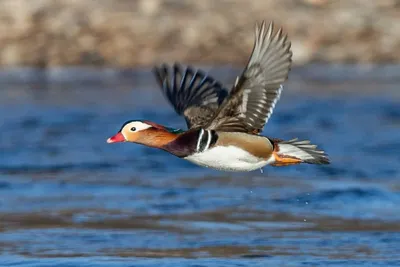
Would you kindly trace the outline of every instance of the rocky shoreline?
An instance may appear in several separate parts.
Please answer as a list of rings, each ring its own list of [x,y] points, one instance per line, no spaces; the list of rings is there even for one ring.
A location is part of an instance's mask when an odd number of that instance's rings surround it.
[[[195,64],[228,64],[235,65],[245,63],[251,50],[253,41],[253,27],[256,20],[273,20],[278,25],[282,26],[292,42],[295,65],[314,62],[355,63],[400,63],[400,0],[367,1],[363,0],[336,1],[332,0],[206,0],[198,1],[178,0],[1,0],[0,5],[0,67],[32,66],[37,67],[74,66],[78,65],[119,67],[124,68],[149,66],[163,62],[179,61]]]

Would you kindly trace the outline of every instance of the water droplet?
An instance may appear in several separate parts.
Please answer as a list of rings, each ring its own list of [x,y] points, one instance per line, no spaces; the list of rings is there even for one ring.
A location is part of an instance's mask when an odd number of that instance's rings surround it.
[[[305,219],[302,221],[306,222],[308,220]]]
[[[305,204],[308,205],[308,202],[306,200]]]

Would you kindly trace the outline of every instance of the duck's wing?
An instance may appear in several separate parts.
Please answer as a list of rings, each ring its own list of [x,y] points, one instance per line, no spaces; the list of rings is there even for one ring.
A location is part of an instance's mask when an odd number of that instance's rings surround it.
[[[215,115],[217,109],[228,94],[228,90],[223,87],[222,84],[200,70],[189,67],[191,66],[184,67],[177,63],[175,63],[172,67],[165,64],[154,67],[153,71],[160,86],[165,96],[172,105],[177,113],[184,116],[189,129],[194,128],[202,127],[210,121]]]
[[[255,44],[251,56],[247,65],[240,77],[238,77],[229,97],[223,103],[212,120],[207,124],[206,128],[223,131],[231,131],[244,132],[256,134],[260,133],[270,117],[283,89],[283,83],[287,79],[291,64],[292,53],[290,49],[291,45],[286,36],[282,34],[282,28],[274,33],[272,22],[267,29],[264,21],[260,27],[256,23],[255,32]]]

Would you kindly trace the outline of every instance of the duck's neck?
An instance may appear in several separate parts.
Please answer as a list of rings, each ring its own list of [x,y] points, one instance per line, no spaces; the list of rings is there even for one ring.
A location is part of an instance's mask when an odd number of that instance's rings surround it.
[[[164,149],[163,147],[177,139],[180,134],[181,133],[166,130],[162,129],[151,129],[150,131],[149,129],[145,137],[141,140],[139,140],[139,143],[141,143],[147,146],[152,147]]]
[[[177,134],[176,138],[165,144],[161,147],[160,148],[178,157],[184,158],[190,155],[196,151],[196,145],[198,141],[199,134],[199,130],[190,130],[179,134]]]

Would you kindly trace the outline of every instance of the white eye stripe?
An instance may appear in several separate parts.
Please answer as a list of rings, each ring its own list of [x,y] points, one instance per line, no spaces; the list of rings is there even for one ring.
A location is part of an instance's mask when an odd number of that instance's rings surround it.
[[[136,132],[144,130],[149,128],[153,126],[150,125],[139,121],[134,121],[125,125],[124,129],[131,131],[131,132]],[[134,131],[131,129],[134,128],[135,128]]]

